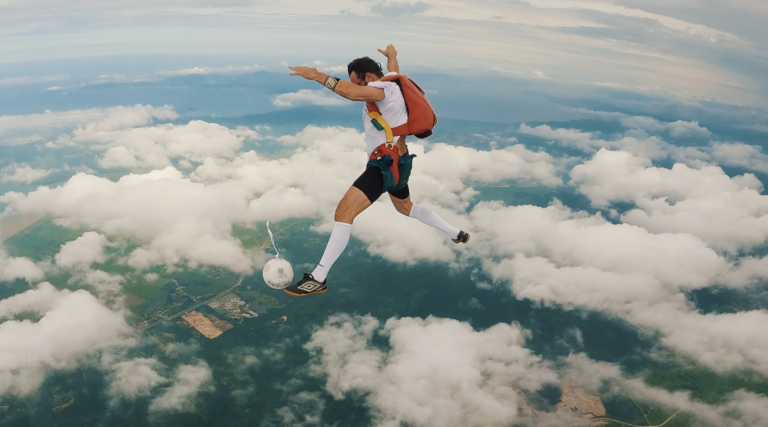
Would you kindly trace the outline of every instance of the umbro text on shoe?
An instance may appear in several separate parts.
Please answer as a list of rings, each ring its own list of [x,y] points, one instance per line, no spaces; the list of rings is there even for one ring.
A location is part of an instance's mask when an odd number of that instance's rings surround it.
[[[314,294],[319,294],[327,292],[327,281],[319,282],[315,280],[311,274],[304,273],[303,277],[299,282],[284,289],[287,294],[298,297]]]

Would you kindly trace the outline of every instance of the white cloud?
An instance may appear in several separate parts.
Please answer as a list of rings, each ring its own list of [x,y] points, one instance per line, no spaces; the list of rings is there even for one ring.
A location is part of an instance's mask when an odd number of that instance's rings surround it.
[[[400,2],[396,1],[385,1],[373,4],[370,10],[377,14],[392,18],[411,15],[416,15],[424,13],[432,7],[432,5],[423,1],[418,1],[412,2],[404,1]]]
[[[88,267],[94,262],[103,263],[106,259],[104,252],[104,247],[109,243],[107,239],[104,235],[92,231],[85,233],[75,240],[65,243],[55,257],[56,264],[63,267],[71,267],[75,266]]]
[[[61,76],[22,76],[20,77],[15,77],[0,79],[0,86],[22,85],[38,83],[43,83],[55,81],[63,80],[67,77]]]
[[[182,76],[199,74],[203,75],[208,74],[239,74],[252,73],[260,69],[261,67],[257,65],[251,66],[236,66],[214,67],[196,67],[171,71],[162,71],[157,74],[164,77],[177,76]]]
[[[243,153],[231,160],[208,158],[187,178],[171,167],[144,174],[126,175],[116,182],[81,173],[57,188],[42,187],[26,195],[12,192],[0,197],[14,212],[54,214],[60,223],[69,226],[83,226],[98,230],[107,236],[132,237],[148,244],[132,253],[127,261],[132,267],[143,268],[158,264],[176,264],[184,261],[225,266],[235,271],[248,271],[260,258],[244,252],[239,242],[230,235],[232,223],[248,225],[267,220],[277,221],[293,217],[321,217],[324,221],[318,231],[326,231],[332,223],[332,213],[341,197],[365,167],[365,153],[361,134],[351,129],[337,128],[319,128],[310,126],[298,134],[279,138],[282,143],[299,147],[289,158],[269,159],[254,152]],[[549,185],[560,184],[550,155],[527,150],[520,145],[487,152],[435,143],[428,152],[423,144],[411,143],[410,150],[418,155],[410,183],[413,199],[460,223],[460,216],[450,211],[463,212],[476,192],[465,183],[515,179],[531,180]],[[451,261],[453,254],[442,235],[409,218],[397,216],[388,202],[373,207],[356,222],[355,234],[369,244],[369,251],[399,260],[409,253],[412,263],[422,259]],[[402,241],[383,234],[373,218],[393,218],[397,221],[408,224],[398,228]],[[190,139],[201,139],[193,134]]]
[[[349,393],[362,393],[373,411],[378,425],[451,426],[478,425],[511,425],[523,417],[518,394],[522,390],[535,391],[547,383],[558,381],[557,374],[538,357],[523,347],[525,333],[518,326],[498,324],[484,331],[475,331],[467,324],[454,320],[429,317],[425,320],[415,318],[389,319],[382,329],[371,316],[355,317],[343,314],[330,317],[323,327],[315,331],[305,347],[313,353],[311,368],[313,372],[327,376],[326,388],[337,400]],[[383,351],[372,345],[371,340],[376,334],[388,337],[391,349]]]
[[[61,224],[73,227],[84,226],[99,230],[108,236],[133,237],[150,244],[134,251],[128,259],[129,264],[137,268],[145,268],[151,265],[165,263],[170,265],[184,261],[223,266],[236,271],[249,271],[254,260],[243,252],[242,245],[231,234],[231,221],[244,222],[248,219],[245,212],[248,194],[236,186],[209,185],[197,184],[185,178],[176,170],[170,167],[141,175],[130,174],[122,177],[116,182],[82,173],[76,175],[63,185],[55,188],[42,187],[28,194],[8,193],[0,198],[14,205],[14,209],[26,212],[48,212],[58,217]]]
[[[69,283],[82,284],[89,286],[93,289],[97,297],[103,302],[113,302],[115,301],[122,302],[121,285],[125,280],[123,276],[115,274],[110,274],[100,270],[92,270],[86,269],[75,273]],[[119,303],[116,307],[123,307]]]
[[[731,178],[718,167],[709,165],[696,170],[682,164],[676,164],[670,169],[653,167],[649,160],[621,151],[600,150],[592,159],[573,168],[571,175],[580,192],[588,196],[595,206],[606,207],[610,202],[619,201],[633,202],[638,206],[622,215],[623,222],[641,226],[653,232],[683,232],[699,237],[717,249],[729,251],[754,247],[768,239],[768,197],[761,195],[762,184],[751,173]]]
[[[0,172],[0,176],[4,182],[13,182],[30,184],[30,183],[38,181],[48,176],[57,170],[53,169],[35,169],[27,165],[21,165],[13,164],[3,168]]]
[[[545,152],[532,152],[520,144],[501,149],[486,151],[481,151],[466,147],[456,146],[441,143],[437,143],[430,146],[429,152],[424,154],[425,159],[417,157],[422,173],[444,183],[449,187],[459,188],[461,181],[468,180],[485,183],[492,183],[505,180],[522,179],[529,179],[550,186],[556,186],[562,184],[561,178],[557,177],[552,156]]]
[[[348,69],[346,65],[338,65],[334,66],[320,61],[314,61],[314,65],[319,71],[333,75],[337,75],[341,74],[343,75],[347,75],[347,71]]]
[[[519,132],[536,136],[561,143],[567,146],[573,146],[584,152],[592,153],[602,148],[618,149],[653,159],[666,158],[671,150],[671,145],[657,136],[650,136],[644,132],[630,131],[611,140],[598,139],[596,134],[575,129],[553,129],[548,125],[542,125],[532,128],[523,124],[519,127]]]
[[[170,106],[157,107],[138,105],[130,107],[119,106],[103,109],[97,108],[85,110],[73,110],[62,112],[52,112],[48,111],[42,114],[10,116],[0,116],[0,134],[13,130],[35,129],[36,131],[42,128],[63,128],[87,125],[85,130],[90,132],[114,130],[146,125],[151,123],[155,120],[172,120],[179,117]]]
[[[112,311],[100,304],[94,296],[82,290],[73,292],[66,290],[60,291],[45,281],[36,288],[0,301],[0,318],[6,317],[10,319],[0,324],[0,342],[4,343],[0,349],[0,393],[28,394],[40,387],[48,369],[72,369],[88,355],[98,350],[119,346],[132,345],[132,331],[121,314]],[[35,312],[42,316],[38,322],[14,320],[14,316],[26,312]]]
[[[197,397],[201,391],[209,391],[213,390],[212,381],[212,372],[208,365],[203,361],[199,361],[196,365],[183,365],[178,368],[174,376],[172,385],[166,389],[163,393],[152,401],[149,407],[149,412],[160,412],[164,411],[183,412],[189,412],[194,411],[194,404]]]
[[[673,392],[649,386],[641,378],[625,376],[618,365],[594,361],[583,354],[572,354],[552,364],[531,353],[524,345],[528,333],[515,325],[497,324],[483,331],[475,331],[469,324],[450,319],[390,318],[383,327],[373,317],[339,314],[329,318],[322,327],[316,329],[305,346],[312,354],[310,372],[325,378],[327,391],[336,399],[342,399],[351,394],[364,396],[377,426],[393,426],[405,424],[421,427],[438,426],[499,426],[517,424],[537,426],[588,425],[592,423],[568,411],[552,413],[533,411],[522,391],[534,392],[546,384],[583,388],[586,392],[604,398],[632,398],[672,412],[681,411],[698,422],[727,427],[760,427],[764,420],[767,398],[741,390],[731,393],[720,405],[710,405],[694,400],[688,391]],[[286,423],[319,423],[323,405],[313,394],[297,400],[309,403],[313,418],[302,418],[296,404],[280,409]],[[374,343],[377,338],[388,338],[386,350]]]
[[[671,136],[675,138],[696,136],[703,137],[707,137],[711,135],[708,129],[704,127],[700,127],[697,121],[688,122],[680,120],[667,124]]]
[[[157,360],[149,358],[135,358],[130,360],[120,362],[115,364],[110,367],[111,371],[108,393],[114,402],[122,398],[127,398],[134,399],[141,396],[149,395],[154,388],[169,381],[157,372],[162,366]]]
[[[739,127],[752,130],[763,133],[768,133],[768,125],[762,124],[752,124],[750,125],[745,125],[739,126]]]
[[[184,125],[167,124],[158,126],[111,131],[100,131],[89,129],[90,125],[85,128],[74,131],[72,141],[82,143],[99,144],[95,147],[107,150],[98,163],[105,168],[162,168],[171,164],[171,159],[178,158],[188,161],[201,162],[209,157],[233,158],[242,146],[242,142],[247,138],[256,140],[261,138],[258,132],[244,127],[232,129],[220,125],[197,120],[194,120]]]
[[[609,313],[641,328],[658,333],[663,344],[718,371],[734,369],[751,369],[768,374],[768,337],[756,326],[768,321],[768,312],[760,310],[730,314],[701,314],[691,307],[684,293],[688,290],[712,286],[731,273],[734,266],[696,237],[682,233],[665,233],[653,234],[640,227],[626,224],[611,224],[598,215],[590,216],[582,212],[573,212],[558,204],[543,208],[528,206],[507,207],[497,203],[481,203],[470,212],[474,233],[472,250],[495,280],[507,284],[517,297],[570,309],[577,308]]]
[[[315,393],[304,391],[291,395],[288,399],[288,405],[279,408],[276,412],[281,422],[281,425],[293,427],[306,427],[323,425],[322,420],[322,414],[325,407],[325,402],[320,393]]]
[[[625,127],[631,129],[641,129],[653,133],[660,133],[667,130],[671,136],[676,138],[697,136],[703,138],[711,136],[711,132],[705,127],[701,127],[698,121],[688,121],[678,120],[674,122],[663,122],[652,117],[644,116],[635,116],[617,112],[596,111],[585,109],[576,109],[588,115],[599,117],[608,120],[617,120]]]
[[[712,146],[712,159],[725,166],[734,166],[762,172],[768,173],[768,155],[764,154],[760,146],[750,145],[739,143],[717,143]]]
[[[303,89],[296,92],[281,94],[274,98],[273,105],[280,107],[292,107],[302,105],[315,105],[331,107],[337,107],[351,105],[349,101],[343,99],[322,90],[315,90]]]
[[[32,261],[26,258],[20,257],[9,257],[4,248],[0,245],[0,282],[5,281],[11,281],[17,279],[23,279],[30,283],[37,281],[42,280],[44,276],[43,270]]]

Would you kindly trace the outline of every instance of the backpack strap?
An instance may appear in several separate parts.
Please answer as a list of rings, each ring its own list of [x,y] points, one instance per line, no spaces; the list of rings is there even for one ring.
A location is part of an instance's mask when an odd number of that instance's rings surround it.
[[[384,118],[381,116],[380,111],[374,102],[368,102],[366,105],[367,115],[370,117],[373,124],[376,129],[385,131],[387,144],[391,144],[394,140],[394,136],[412,135],[408,122],[394,128],[391,128]],[[395,82],[403,95],[404,95],[402,86],[399,78],[407,76],[400,74],[391,76],[386,76],[378,80],[379,81]],[[406,111],[408,114],[408,107],[406,102]]]
[[[410,135],[411,133],[407,122],[399,126],[392,128],[381,115],[380,111],[374,102],[370,102],[366,104],[367,114],[375,128],[386,133],[386,139],[387,143],[392,143],[394,140],[394,136]]]
[[[381,115],[379,111],[370,111],[370,109],[367,113],[368,117],[371,118],[371,121],[374,127],[380,131],[385,131],[386,139],[386,144],[392,144],[394,140],[393,130],[387,122]]]

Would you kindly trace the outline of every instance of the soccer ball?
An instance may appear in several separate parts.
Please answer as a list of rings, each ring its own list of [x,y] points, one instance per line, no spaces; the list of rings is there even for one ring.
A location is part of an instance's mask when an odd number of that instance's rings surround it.
[[[274,289],[283,289],[289,286],[293,279],[294,273],[291,265],[287,260],[280,258],[274,258],[265,264],[263,271],[263,278],[267,285]]]

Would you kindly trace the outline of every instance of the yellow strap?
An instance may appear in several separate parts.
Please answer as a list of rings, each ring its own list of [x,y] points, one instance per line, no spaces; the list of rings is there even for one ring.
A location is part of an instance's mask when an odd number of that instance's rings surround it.
[[[367,114],[369,118],[378,122],[384,129],[386,136],[386,144],[392,144],[394,140],[393,132],[390,126],[382,116],[379,112],[368,112]]]

